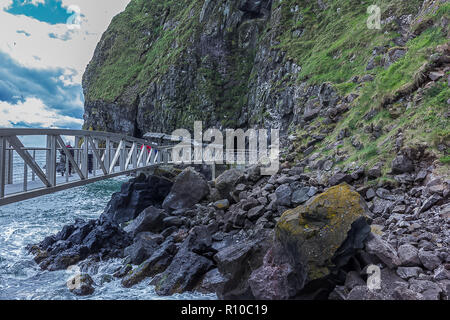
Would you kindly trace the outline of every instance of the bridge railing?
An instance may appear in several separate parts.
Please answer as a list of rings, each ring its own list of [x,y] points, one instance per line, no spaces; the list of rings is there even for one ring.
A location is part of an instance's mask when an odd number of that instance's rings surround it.
[[[0,129],[0,205],[2,200],[14,194],[25,193],[33,189],[54,189],[63,185],[72,184],[81,185],[88,180],[98,180],[129,173],[161,163],[168,160],[168,150],[152,143],[145,139],[141,139],[119,134],[79,130],[41,129]],[[25,136],[38,136],[45,137],[46,146],[25,146],[20,138]],[[74,146],[68,146],[65,141],[69,138],[74,142]],[[73,172],[74,176],[69,176],[69,171]],[[57,177],[60,172],[62,177]]]

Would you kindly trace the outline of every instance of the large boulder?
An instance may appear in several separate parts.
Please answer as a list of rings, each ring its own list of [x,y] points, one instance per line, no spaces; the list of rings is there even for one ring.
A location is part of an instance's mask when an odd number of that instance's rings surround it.
[[[93,288],[94,283],[93,279],[87,274],[83,273],[82,274],[78,274],[74,276],[67,281],[67,285],[69,289],[69,291],[76,295],[81,296],[87,296],[92,294],[95,290],[94,286]]]
[[[219,192],[222,198],[227,200],[233,201],[232,195],[230,194],[233,190],[236,184],[240,182],[244,179],[244,173],[241,171],[236,169],[232,169],[226,171],[216,178],[215,183],[215,187]]]
[[[134,219],[145,209],[150,206],[161,206],[172,187],[172,182],[166,178],[155,176],[149,176],[148,178],[142,173],[141,175],[122,185],[121,191],[114,194],[100,218],[103,221],[109,221],[120,224]]]
[[[198,203],[209,194],[209,187],[205,178],[199,173],[192,168],[189,167],[179,174],[175,180],[172,189],[165,199],[162,206],[168,211],[172,211],[180,209],[189,208]]]
[[[141,232],[145,232],[145,231],[157,233],[161,232],[164,228],[164,220],[167,216],[164,210],[151,206],[146,209],[142,212],[141,212],[137,218],[129,223],[123,230],[128,233],[134,237],[136,235]]]
[[[29,251],[34,254],[36,263],[40,265],[41,269],[50,271],[63,270],[89,257],[96,256],[102,259],[120,257],[124,248],[131,244],[131,238],[118,225],[108,221],[104,222],[92,220],[87,222],[79,219],[73,224],[66,226],[58,234],[47,237],[41,243],[34,245],[28,247]]]
[[[389,268],[392,269],[399,266],[401,262],[396,251],[390,244],[385,241],[377,234],[371,233],[367,239],[365,246],[366,251],[370,254],[377,257],[379,259]]]
[[[298,284],[302,282],[297,277],[295,270],[290,262],[288,257],[280,254],[283,250],[279,250],[275,247],[271,247],[268,251],[263,260],[263,265],[259,268],[253,271],[249,279],[250,288],[255,299],[260,300],[283,300],[288,299],[296,295],[296,293],[303,288]]]
[[[296,288],[303,288],[308,284],[320,279],[324,279],[330,276],[335,268],[344,266],[356,252],[364,247],[364,242],[371,231],[368,222],[368,208],[365,202],[359,194],[352,190],[350,186],[345,183],[328,189],[323,193],[310,199],[306,204],[285,212],[277,223],[275,231],[275,239],[284,254],[288,256],[296,273]]]
[[[210,232],[206,226],[200,227],[195,227],[181,245],[179,250],[166,270],[157,276],[152,280],[151,284],[155,285],[155,290],[158,295],[166,296],[193,290],[197,286],[204,275],[215,266],[211,258],[216,251],[212,248],[212,240]]]
[[[146,232],[142,232],[135,237],[134,242],[131,246],[125,248],[124,253],[125,256],[129,257],[131,263],[135,265],[139,265],[145,260],[149,258],[159,247],[161,243],[158,238],[154,237],[153,233]]]
[[[164,271],[170,264],[175,254],[177,249],[173,239],[173,237],[169,237],[151,256],[137,267],[127,274],[122,280],[122,285],[125,287],[130,287],[140,282],[148,277],[152,277]]]
[[[254,271],[261,267],[265,255],[270,246],[273,234],[271,230],[265,230],[258,233],[254,236],[243,241],[239,241],[223,248],[213,257],[221,274],[225,279],[221,285],[216,288],[216,293],[220,299],[228,300],[233,299],[254,299],[255,297],[252,292],[251,285],[249,279]]]
[[[398,155],[392,162],[392,166],[391,164],[393,174],[399,174],[412,172],[414,169],[414,165],[413,163],[407,156],[403,155]]]

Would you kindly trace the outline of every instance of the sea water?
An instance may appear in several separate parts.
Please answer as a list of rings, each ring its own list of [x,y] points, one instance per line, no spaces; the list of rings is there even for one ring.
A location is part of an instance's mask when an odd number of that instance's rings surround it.
[[[86,220],[98,218],[105,208],[113,193],[119,191],[121,184],[129,179],[129,177],[118,177],[88,185],[9,205],[0,207],[0,299],[33,299],[38,300],[99,299],[143,299],[147,300],[162,299],[215,299],[216,295],[204,295],[196,293],[189,293],[179,294],[168,297],[161,297],[156,294],[153,286],[149,285],[150,279],[146,279],[139,284],[131,288],[125,288],[121,286],[120,280],[111,276],[122,263],[122,259],[115,259],[99,263],[97,272],[90,273],[96,285],[94,294],[87,297],[78,297],[70,292],[65,282],[74,274],[66,270],[58,271],[42,271],[34,261],[33,256],[24,248],[30,244],[35,244],[41,241],[47,236],[54,234],[60,231],[64,225],[71,224],[78,218]],[[15,154],[14,181],[16,183],[23,179],[23,163]],[[36,153],[36,160],[42,168],[45,161],[45,153]]]

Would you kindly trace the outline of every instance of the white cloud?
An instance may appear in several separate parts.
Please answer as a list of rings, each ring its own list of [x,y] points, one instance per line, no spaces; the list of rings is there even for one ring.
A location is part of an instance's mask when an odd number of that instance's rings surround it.
[[[35,127],[58,128],[62,128],[75,125],[82,125],[84,122],[80,119],[62,115],[53,110],[49,109],[40,99],[34,98],[27,98],[24,102],[20,102],[15,105],[0,101],[0,127],[14,127],[14,124],[19,123],[23,123],[29,126]]]
[[[93,54],[96,45],[100,39],[102,34],[107,28],[112,18],[124,9],[130,0],[62,0],[63,6],[68,7],[73,4],[81,9],[81,28],[69,30],[66,24],[53,25],[22,15],[13,15],[2,10],[11,4],[12,0],[0,0],[0,26],[2,33],[0,40],[0,50],[7,53],[23,65],[32,68],[62,68],[76,71],[77,75],[69,79],[73,83],[81,83],[82,75]],[[30,36],[16,32],[19,30],[27,32]],[[42,0],[32,0],[36,3],[45,1]],[[49,37],[52,33],[55,37]]]
[[[70,30],[66,24],[53,25],[22,15],[13,15],[3,10],[11,5],[12,0],[0,0],[0,52],[6,53],[21,65],[29,69],[50,70],[63,69],[63,74],[59,79],[67,86],[81,84],[82,76],[86,67],[93,55],[96,45],[114,16],[124,10],[130,0],[62,0],[63,7],[74,5],[79,7],[81,12],[81,28]],[[22,102],[15,104],[0,101],[0,127],[13,127],[16,122],[34,127],[71,127],[83,125],[83,120],[64,115],[64,110],[53,110],[44,104],[45,97],[36,96],[36,97],[29,96]],[[77,99],[74,103],[79,106],[81,112],[83,108],[83,101]],[[29,0],[34,4],[46,2],[43,0]],[[60,92],[62,98],[64,92]]]

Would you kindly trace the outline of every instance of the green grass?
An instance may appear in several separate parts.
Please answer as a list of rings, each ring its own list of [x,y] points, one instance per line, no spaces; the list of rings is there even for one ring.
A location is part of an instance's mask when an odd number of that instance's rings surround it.
[[[302,10],[304,27],[311,31],[304,33],[305,37],[293,40],[290,32],[286,32],[278,47],[286,49],[289,55],[303,68],[299,81],[307,81],[312,84],[327,81],[332,82],[341,95],[356,91],[359,96],[348,111],[335,126],[332,133],[315,149],[325,157],[333,155],[327,146],[335,142],[338,134],[343,129],[351,130],[351,137],[344,139],[342,146],[338,148],[340,154],[345,153],[349,157],[341,164],[344,166],[355,161],[369,167],[379,162],[384,163],[383,173],[388,174],[388,167],[396,152],[395,144],[397,134],[402,130],[406,146],[426,145],[431,153],[445,162],[448,156],[443,154],[437,148],[439,144],[450,145],[450,120],[443,115],[448,111],[447,99],[450,99],[450,92],[447,82],[447,76],[424,91],[420,99],[417,92],[410,94],[414,101],[406,101],[402,99],[386,104],[389,99],[396,96],[399,90],[411,85],[421,67],[430,61],[430,57],[438,46],[447,42],[446,31],[439,25],[429,27],[405,45],[406,55],[388,68],[377,67],[369,72],[374,76],[374,81],[359,86],[349,80],[354,76],[367,74],[365,68],[375,46],[388,45],[393,48],[392,40],[396,35],[393,28],[381,32],[365,28],[364,19],[368,18],[365,10],[369,2],[361,0],[360,5],[334,1],[326,11],[317,11],[316,2],[305,2]],[[420,1],[377,1],[385,17],[391,14],[416,13]],[[449,15],[450,3],[441,5],[439,10],[423,18],[438,22],[443,15]],[[296,131],[300,138],[307,133],[317,133],[323,128],[314,122],[307,127]],[[382,134],[377,140],[365,130],[368,126],[378,126],[382,127]],[[356,137],[365,147],[361,150],[356,150],[349,141]],[[372,109],[377,110],[377,114],[367,121],[364,117]],[[334,19],[337,6],[341,8],[342,19]],[[298,27],[293,23],[285,22],[288,31]],[[300,139],[295,143],[299,147],[307,143],[307,139]]]
[[[450,156],[444,156],[440,158],[441,163],[446,164],[444,165],[449,165],[450,163]]]

